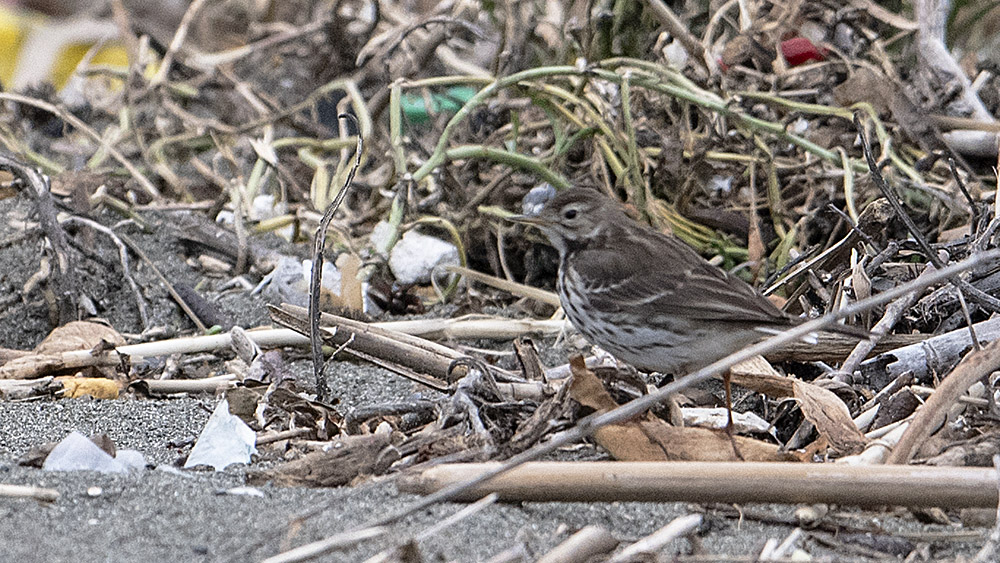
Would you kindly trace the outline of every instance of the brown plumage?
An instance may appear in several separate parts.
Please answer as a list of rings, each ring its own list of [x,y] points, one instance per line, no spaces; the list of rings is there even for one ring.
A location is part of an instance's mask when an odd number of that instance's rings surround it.
[[[536,225],[560,253],[558,292],[566,315],[577,330],[595,344],[640,369],[681,375],[702,367],[751,344],[768,334],[796,325],[801,321],[783,312],[744,281],[712,265],[679,239],[642,226],[626,216],[618,203],[592,190],[574,189],[558,192],[536,215],[515,217],[516,221]]]

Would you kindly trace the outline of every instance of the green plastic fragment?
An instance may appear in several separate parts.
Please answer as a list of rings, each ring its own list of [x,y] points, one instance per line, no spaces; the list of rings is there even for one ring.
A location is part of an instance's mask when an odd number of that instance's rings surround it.
[[[454,113],[476,94],[478,90],[467,86],[456,86],[447,89],[444,93],[432,93],[430,97],[433,113]],[[415,124],[427,123],[430,119],[430,114],[427,110],[424,96],[416,93],[406,93],[401,96],[401,108],[408,122]]]

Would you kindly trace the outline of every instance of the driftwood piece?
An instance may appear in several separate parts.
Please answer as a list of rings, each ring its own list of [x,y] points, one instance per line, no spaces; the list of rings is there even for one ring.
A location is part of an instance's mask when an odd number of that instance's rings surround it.
[[[614,502],[621,501],[720,503],[833,503],[848,506],[878,507],[883,505],[958,507],[995,507],[997,502],[996,474],[993,468],[903,466],[850,466],[841,464],[677,462],[529,462],[458,494],[457,499],[470,502],[494,491],[505,501]],[[499,463],[445,464],[413,474],[403,475],[398,483],[400,492],[427,494],[473,479],[485,471],[497,468]]]
[[[947,373],[972,346],[969,328],[962,328],[907,346],[881,354],[862,363],[860,369],[862,374],[872,387],[880,389],[905,372],[911,371],[917,381],[927,381],[931,375]],[[1000,319],[993,319],[974,324],[976,335],[981,343],[989,342],[1000,339]]]
[[[913,457],[919,444],[923,443],[944,421],[950,406],[975,383],[1000,368],[1000,341],[993,341],[981,350],[969,354],[944,380],[922,407],[917,410],[913,421],[898,443],[886,462],[890,464],[905,464]]]
[[[802,341],[790,342],[775,350],[767,352],[764,357],[772,362],[784,362],[788,361],[809,362],[817,361],[830,362],[842,362],[852,351],[858,343],[858,339],[837,334],[825,333],[818,333],[815,343]],[[915,344],[927,339],[930,335],[922,334],[888,334],[877,344],[872,352],[878,354],[886,353],[903,346]]]
[[[703,516],[699,514],[690,514],[675,519],[655,532],[626,547],[609,560],[609,563],[625,563],[656,555],[665,547],[677,538],[685,536],[695,531],[703,523]]]
[[[0,399],[7,400],[12,400],[47,394],[52,391],[48,388],[54,380],[54,376],[50,376],[29,380],[8,380],[0,379]]]
[[[391,370],[403,376],[438,390],[448,389],[449,370],[453,362],[463,356],[455,350],[420,339],[401,338],[402,335],[361,322],[326,314],[321,315],[323,339],[327,345],[344,348],[346,352]],[[271,318],[277,323],[304,334],[308,334],[309,326],[305,309],[285,304],[281,308],[270,306]]]
[[[57,501],[60,495],[56,489],[31,486],[4,484],[0,484],[0,497],[11,498],[28,498],[40,501],[51,502]]]
[[[841,366],[841,371],[851,375],[866,357],[867,358],[875,347],[896,324],[906,311],[910,309],[918,298],[918,294],[914,292],[894,301],[887,306],[882,317],[871,329],[869,339],[859,341]],[[927,275],[932,270],[927,267],[921,275]]]
[[[282,486],[336,487],[348,484],[358,476],[384,473],[400,456],[391,443],[391,435],[386,433],[352,437],[333,441],[327,450],[312,453],[272,470],[251,474],[249,481],[255,485],[270,481]]]
[[[215,393],[236,387],[238,382],[237,377],[232,374],[227,374],[199,379],[171,380],[147,379],[140,379],[130,383],[130,387],[136,387],[141,391],[153,394],[198,393]]]
[[[342,348],[347,352],[413,380],[438,390],[446,390],[452,381],[458,380],[468,372],[467,367],[456,362],[466,356],[455,350],[420,337],[362,322],[324,313],[320,318],[324,340],[328,345]],[[285,304],[281,308],[271,307],[271,314],[275,322],[304,334],[308,330],[305,309]],[[501,381],[525,384],[520,378],[509,372],[489,366],[492,375]],[[527,384],[536,389],[539,384]],[[521,395],[527,390],[521,389]]]
[[[604,528],[592,525],[584,527],[538,559],[538,563],[573,563],[581,561],[589,561],[594,557],[609,553],[616,548],[619,542],[609,531]]]

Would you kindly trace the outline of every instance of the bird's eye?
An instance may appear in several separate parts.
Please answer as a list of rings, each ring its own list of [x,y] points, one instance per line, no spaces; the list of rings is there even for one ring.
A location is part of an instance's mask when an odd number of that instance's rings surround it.
[[[565,219],[571,220],[575,218],[576,217],[578,213],[577,209],[572,208],[570,209],[565,210],[563,214]]]

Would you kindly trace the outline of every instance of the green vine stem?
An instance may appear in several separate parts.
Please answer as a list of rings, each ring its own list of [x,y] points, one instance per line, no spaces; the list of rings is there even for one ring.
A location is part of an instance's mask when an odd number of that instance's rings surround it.
[[[571,185],[569,181],[542,164],[538,159],[501,149],[479,145],[464,145],[449,149],[444,152],[442,162],[475,158],[482,158],[506,165],[536,174],[540,179],[551,184],[558,189],[568,189]],[[418,180],[416,172],[413,180]]]

